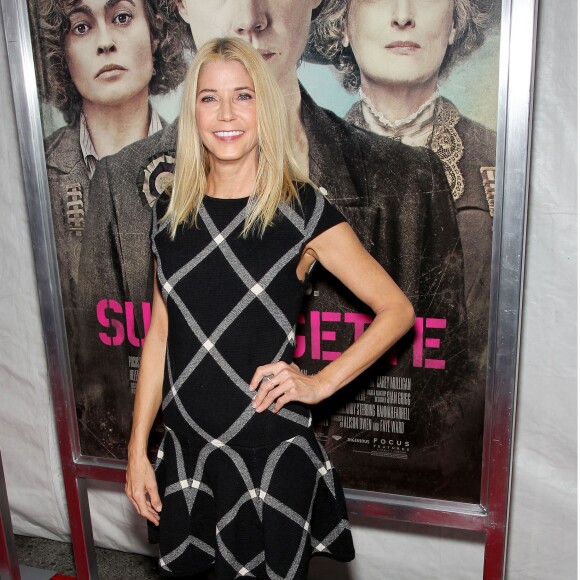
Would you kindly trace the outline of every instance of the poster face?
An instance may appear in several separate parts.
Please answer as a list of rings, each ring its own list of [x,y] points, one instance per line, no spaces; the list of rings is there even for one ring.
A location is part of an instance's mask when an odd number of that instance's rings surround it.
[[[272,0],[246,3],[187,0],[51,1],[28,2],[42,115],[47,170],[81,448],[84,455],[125,459],[143,340],[150,324],[153,268],[150,246],[151,207],[173,177],[181,84],[194,49],[215,36],[241,35],[262,53],[287,96],[298,157],[312,179],[346,217],[368,251],[383,265],[411,300],[417,316],[413,330],[349,386],[314,410],[316,434],[340,473],[345,488],[479,503],[485,392],[495,169],[500,0],[333,0],[319,1]],[[358,339],[375,314],[328,274],[317,267],[307,283],[304,306],[296,328],[296,362],[307,374],[319,371]],[[163,427],[159,420],[153,430],[152,448]]]

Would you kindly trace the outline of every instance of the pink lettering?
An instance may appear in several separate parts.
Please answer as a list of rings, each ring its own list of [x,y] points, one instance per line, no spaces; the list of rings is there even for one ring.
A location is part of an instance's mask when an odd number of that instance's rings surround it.
[[[348,312],[344,314],[344,321],[348,323],[352,323],[354,326],[354,341],[358,340],[365,330],[365,326],[370,324],[372,322],[373,318],[367,314],[353,313]]]
[[[310,328],[305,331],[303,335],[297,335],[294,358],[299,358],[305,355],[309,347],[311,359],[329,361],[337,359],[342,353],[338,351],[324,349],[323,341],[330,342],[339,341],[342,345],[345,338],[350,335],[345,324],[352,324],[354,342],[360,338],[368,325],[372,323],[373,317],[367,314],[348,312],[342,314],[338,312],[331,312],[309,311]],[[446,360],[433,358],[425,358],[425,349],[441,349],[441,338],[426,335],[426,329],[441,330],[446,329],[447,325],[446,319],[417,317],[413,328],[412,365],[416,368],[425,368],[441,370],[446,368]],[[385,354],[388,365],[394,366],[398,365],[398,355],[397,344]],[[297,321],[299,325],[306,325],[306,315],[300,314]],[[322,328],[322,323],[330,323],[339,324],[331,330]]]
[[[320,311],[310,311],[310,325],[311,341],[312,359],[317,360],[321,359],[320,317]]]
[[[446,319],[434,318],[427,318],[425,324],[426,328],[433,329],[446,329]],[[436,369],[441,370],[445,369],[445,361],[441,359],[437,359],[425,358],[425,368]],[[436,338],[427,338],[424,345],[428,348],[433,348],[437,349],[440,348],[440,339]]]
[[[445,370],[445,361],[441,359],[425,359],[425,368],[441,370]]]
[[[341,322],[341,314],[336,312],[322,312],[322,322]],[[337,359],[341,355],[341,351],[322,351],[322,359],[329,361]],[[326,330],[322,332],[322,340],[329,341],[336,341],[336,331],[331,331]]]
[[[140,339],[136,337],[135,330],[135,320],[133,302],[125,302],[126,319],[127,331],[127,337],[131,345],[138,347],[142,347],[145,339]]]
[[[142,347],[145,339],[136,337],[135,326],[135,310],[133,302],[124,302],[125,310],[118,301],[114,300],[103,299],[98,302],[96,309],[97,320],[102,327],[109,329],[113,328],[115,332],[113,336],[106,332],[99,333],[99,337],[101,341],[108,346],[118,346],[124,343],[126,337],[130,344],[136,347]],[[143,328],[146,336],[149,329],[151,320],[151,303],[147,302],[141,304],[142,312]],[[113,316],[113,314],[124,315],[125,321]]]
[[[445,329],[446,327],[446,319],[434,318],[427,318],[426,321],[426,325],[425,323],[426,328],[439,329]]]
[[[421,317],[416,317],[414,325],[413,355],[413,366],[420,368],[422,367],[423,355],[423,323],[424,319]]]
[[[102,299],[98,303],[96,308],[97,320],[104,328],[113,328],[116,333],[112,336],[104,332],[99,333],[100,340],[107,346],[117,346],[123,343],[125,334],[123,325],[121,321],[116,319],[109,319],[107,309],[115,313],[122,314],[123,312],[122,306],[117,301],[113,300]]]
[[[297,335],[295,341],[296,339],[296,344],[294,354],[294,358],[300,358],[305,354],[306,350],[306,337],[303,335]],[[305,324],[305,318],[303,314],[299,314],[297,321],[298,324]]]
[[[143,321],[144,325],[144,329],[145,337],[147,334],[150,326],[151,318],[151,303],[149,302],[142,302]]]
[[[413,360],[413,366],[441,370],[445,369],[445,361],[441,359],[423,358],[424,354],[424,348],[439,349],[441,344],[440,338],[424,337],[424,328],[433,329],[446,329],[446,319],[430,318],[425,319],[421,317],[417,317],[414,325]]]

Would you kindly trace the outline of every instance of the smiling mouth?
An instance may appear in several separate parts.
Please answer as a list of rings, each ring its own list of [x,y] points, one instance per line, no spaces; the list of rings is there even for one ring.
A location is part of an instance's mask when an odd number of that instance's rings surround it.
[[[219,138],[225,139],[232,138],[240,136],[244,134],[244,131],[233,130],[231,131],[218,131],[214,132],[214,135]]]

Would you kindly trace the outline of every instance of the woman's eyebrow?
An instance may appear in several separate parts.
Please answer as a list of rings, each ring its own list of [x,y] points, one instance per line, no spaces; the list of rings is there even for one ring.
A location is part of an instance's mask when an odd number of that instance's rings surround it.
[[[243,91],[248,91],[255,92],[254,88],[250,86],[243,86],[241,87],[236,87],[232,89],[234,92]],[[217,89],[209,88],[202,88],[204,89],[199,89],[197,93],[198,95],[205,92],[210,93],[217,93],[218,91]]]
[[[79,13],[85,14],[90,17],[93,13],[91,9],[87,6],[83,4],[78,5],[80,4],[76,3],[78,4],[74,6],[67,12],[66,16],[69,18],[73,15]]]
[[[132,6],[136,6],[134,0],[108,0],[105,4],[105,10],[107,10],[114,6],[120,2],[125,1],[129,2]]]
[[[93,13],[90,7],[84,4],[80,4],[78,1],[71,9],[67,14],[69,18],[76,13],[80,13],[88,15],[92,15]],[[134,0],[108,0],[105,4],[105,10],[109,10],[117,4],[124,1],[129,2],[133,6],[135,6]]]

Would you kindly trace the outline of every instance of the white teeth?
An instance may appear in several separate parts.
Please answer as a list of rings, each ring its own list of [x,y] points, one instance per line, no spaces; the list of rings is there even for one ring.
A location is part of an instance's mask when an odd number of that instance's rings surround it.
[[[243,134],[243,131],[219,131],[214,133],[216,136],[221,137],[227,137],[238,136]]]

